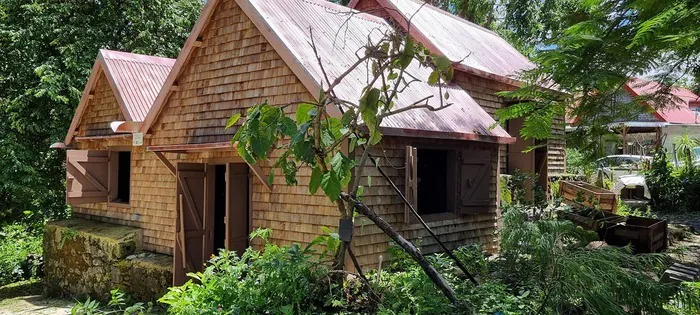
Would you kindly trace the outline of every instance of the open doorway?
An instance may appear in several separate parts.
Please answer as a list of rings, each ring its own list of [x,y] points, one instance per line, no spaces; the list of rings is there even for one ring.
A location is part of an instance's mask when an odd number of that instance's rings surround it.
[[[207,189],[208,199],[207,211],[208,215],[207,221],[211,229],[209,233],[208,247],[212,254],[218,254],[219,250],[226,249],[241,254],[248,246],[249,222],[249,189],[248,168],[246,164],[231,163],[220,165],[208,165],[207,170],[208,185]]]

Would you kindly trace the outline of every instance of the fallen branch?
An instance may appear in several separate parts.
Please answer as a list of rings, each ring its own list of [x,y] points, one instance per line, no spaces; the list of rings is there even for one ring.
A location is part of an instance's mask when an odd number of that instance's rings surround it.
[[[397,232],[395,228],[378,215],[378,214],[355,197],[343,192],[340,197],[345,201],[353,204],[358,212],[368,218],[373,222],[399,246],[407,252],[418,264],[422,268],[426,274],[439,288],[452,304],[457,305],[458,301],[455,292],[449,284],[435,268],[429,263],[425,257],[416,247]]]

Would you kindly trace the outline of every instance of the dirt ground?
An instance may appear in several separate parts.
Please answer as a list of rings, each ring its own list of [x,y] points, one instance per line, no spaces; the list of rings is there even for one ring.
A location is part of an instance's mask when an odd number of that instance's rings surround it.
[[[41,282],[37,280],[33,281],[27,281],[6,286],[0,288],[0,315],[11,314],[21,314],[58,315],[71,314],[71,309],[75,302],[70,300],[47,298],[41,296]]]
[[[700,213],[694,213],[692,214],[678,214],[660,215],[659,218],[668,220],[672,231],[676,234],[683,234],[682,240],[674,240],[671,236],[670,247],[670,257],[680,263],[700,268]]]

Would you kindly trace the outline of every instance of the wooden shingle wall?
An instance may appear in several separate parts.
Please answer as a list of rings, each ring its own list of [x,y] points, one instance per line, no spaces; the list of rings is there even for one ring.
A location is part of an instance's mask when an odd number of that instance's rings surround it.
[[[492,164],[490,195],[491,204],[489,213],[458,216],[428,223],[435,233],[439,235],[442,241],[452,248],[473,243],[481,243],[486,251],[495,252],[498,248],[497,230],[499,217],[497,189],[498,167],[497,145],[467,141],[436,140],[432,139],[428,142],[433,145],[444,145],[452,149],[482,149],[491,150]],[[431,253],[441,251],[436,243],[419,223],[405,223],[403,202],[375,167],[369,163],[364,172],[372,181],[371,187],[366,177],[360,182],[366,187],[363,201],[386,220],[399,230],[404,237],[420,244],[423,253]],[[386,252],[389,245],[389,238],[370,221],[361,215],[355,222],[355,234],[353,243],[358,259],[363,266],[376,267],[379,260],[379,255],[384,255],[384,261],[388,259]],[[420,143],[420,139],[385,137],[381,144],[370,151],[373,155],[380,158],[380,165],[403,193],[405,185],[405,164],[406,146]],[[362,152],[357,151],[356,156],[358,162]]]
[[[312,99],[308,92],[254,25],[233,0],[226,0],[219,3],[209,23],[202,34],[202,46],[194,50],[188,64],[184,67],[178,79],[179,92],[174,92],[165,108],[155,123],[153,130],[157,130],[157,137],[153,138],[154,144],[163,145],[179,143],[202,143],[228,141],[235,132],[235,127],[231,130],[223,130],[227,120],[234,113],[245,114],[245,110],[252,105],[266,101],[278,105],[304,100]],[[288,107],[290,112],[296,109]]]
[[[106,76],[104,72],[101,72],[93,93],[93,97],[89,100],[81,119],[78,129],[78,136],[98,136],[111,134],[110,123],[114,121],[125,121],[124,117]]]
[[[472,98],[494,118],[497,110],[507,105],[504,100],[496,95],[497,92],[515,90],[514,86],[496,81],[457,71],[454,77],[455,82],[468,92]],[[553,139],[548,140],[548,176],[562,174],[565,172],[565,154],[564,125],[564,117],[556,118],[553,127]],[[501,173],[506,174],[507,149],[507,145],[501,145],[500,151],[501,157]],[[510,134],[514,137],[520,137],[520,134]]]
[[[130,201],[128,205],[108,203],[87,204],[73,207],[73,214],[77,217],[99,221],[136,227],[143,229],[143,246],[145,250],[172,255],[172,240],[174,240],[174,201],[169,202],[170,198],[175,199],[174,177],[151,152],[146,152],[145,147],[131,147],[131,138],[118,140],[81,141],[76,143],[76,149],[87,150],[102,150],[131,148],[132,158]]]
[[[179,91],[173,92],[155,123],[149,141],[150,145],[192,144],[230,141],[236,129],[226,131],[224,127],[229,117],[235,113],[245,114],[248,107],[267,101],[273,105],[284,105],[301,101],[314,100],[311,95],[233,0],[224,0],[219,3],[201,36],[203,45],[195,50],[178,78]],[[338,214],[336,209],[324,195],[310,196],[308,190],[309,170],[303,168],[299,173],[299,186],[292,187],[286,186],[281,173],[276,174],[273,192],[269,192],[256,177],[252,177],[252,228],[269,228],[273,230],[271,241],[280,244],[287,244],[292,242],[307,243],[322,233],[321,226],[337,227]],[[205,162],[237,157],[234,149],[222,152],[202,153],[183,155],[167,155],[173,164],[180,162]],[[163,204],[174,220],[175,210],[175,180],[157,183],[158,196],[150,196],[158,199],[157,205]],[[270,168],[268,163],[262,163],[261,167],[265,175],[269,174]],[[296,112],[296,106],[288,106],[285,111],[290,115]],[[272,160],[280,153],[274,151]]]

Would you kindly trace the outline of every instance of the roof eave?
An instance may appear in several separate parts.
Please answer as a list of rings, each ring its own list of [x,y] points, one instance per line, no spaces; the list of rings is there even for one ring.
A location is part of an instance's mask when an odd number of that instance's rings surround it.
[[[412,137],[417,138],[445,139],[473,141],[500,144],[510,144],[515,143],[516,138],[512,137],[508,137],[488,135],[482,135],[469,133],[451,132],[435,131],[429,130],[407,129],[399,128],[381,127],[380,129],[383,134],[387,136]]]

